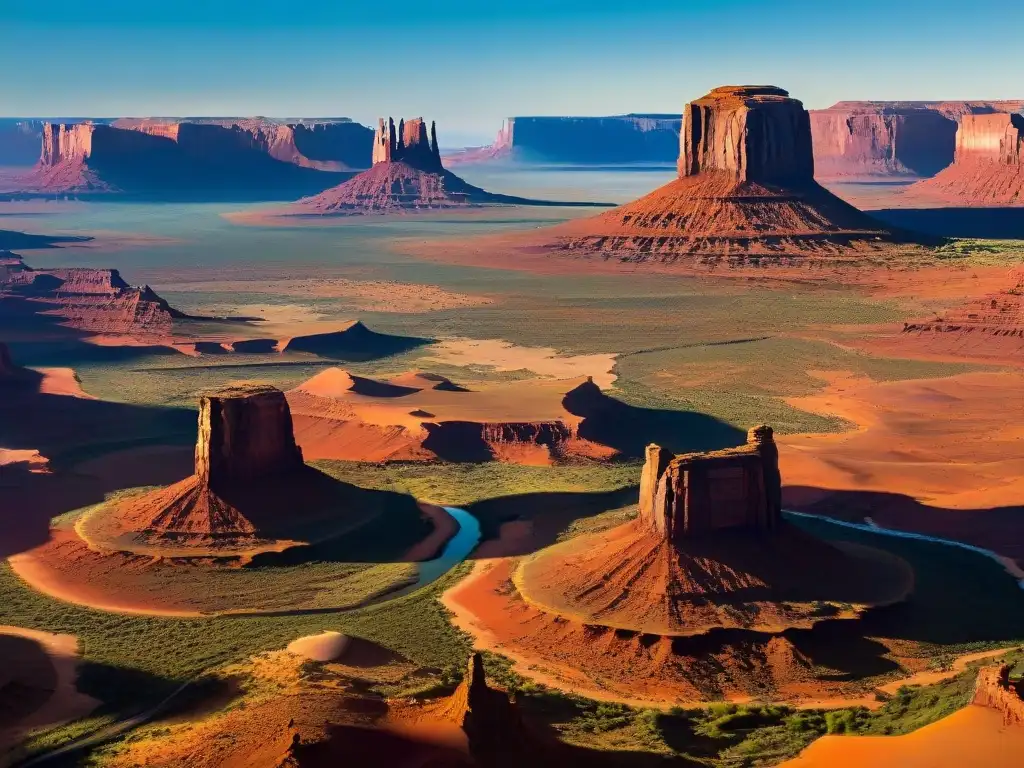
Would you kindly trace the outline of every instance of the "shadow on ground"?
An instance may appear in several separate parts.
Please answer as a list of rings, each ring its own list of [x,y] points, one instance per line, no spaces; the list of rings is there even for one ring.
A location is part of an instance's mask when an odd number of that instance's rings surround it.
[[[954,208],[908,209],[897,209],[869,210],[870,215],[886,223],[900,228],[943,237],[1009,239],[1024,239],[1024,208]]]

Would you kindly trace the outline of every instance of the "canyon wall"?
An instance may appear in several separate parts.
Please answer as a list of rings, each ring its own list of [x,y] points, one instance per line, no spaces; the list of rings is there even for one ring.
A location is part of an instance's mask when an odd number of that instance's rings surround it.
[[[970,207],[989,208],[1024,205],[1024,115],[1013,113],[990,113],[986,114],[965,114],[959,117],[954,162],[935,176],[916,183],[907,189],[903,195],[908,204],[923,207]]]
[[[999,667],[986,667],[979,671],[971,704],[995,709],[1001,713],[1005,726],[1024,726],[1024,700],[1020,684],[1009,682],[1010,665],[1006,665]]]
[[[244,384],[231,387],[201,398],[198,425],[198,437],[195,452],[195,474],[202,486],[216,489],[240,483],[247,483],[294,471],[304,466],[301,450],[295,443],[290,409],[283,392],[267,385]]]
[[[686,538],[724,529],[773,530],[781,522],[781,479],[778,468],[778,455],[771,427],[759,426],[749,431],[747,445],[709,453],[692,453],[675,456],[656,445],[649,445],[640,484],[639,519],[661,538],[678,542]]]
[[[445,156],[445,164],[451,166],[464,163],[506,160],[525,163],[586,165],[619,164],[673,164],[678,156],[678,139],[681,122],[679,117],[672,115],[629,114],[609,117],[510,117],[504,121],[494,143],[485,147],[472,148]]]
[[[791,98],[786,90],[772,86],[727,86],[716,89],[704,97],[687,104],[683,115],[678,166],[680,178],[717,171],[728,174],[735,180],[786,184],[812,182],[814,173],[809,117],[801,102]]]
[[[953,162],[957,144],[957,123],[962,116],[1007,114],[1024,111],[1024,101],[948,101],[944,102],[908,101],[899,102],[843,101],[827,109],[810,111],[816,174],[818,178],[897,177],[926,177],[934,175]]]

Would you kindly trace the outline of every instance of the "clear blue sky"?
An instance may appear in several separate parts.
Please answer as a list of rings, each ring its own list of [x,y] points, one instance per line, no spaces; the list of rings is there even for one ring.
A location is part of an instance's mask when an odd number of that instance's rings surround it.
[[[438,120],[443,145],[490,139],[506,114],[612,114],[633,111],[681,112],[682,104],[721,83],[779,84],[814,109],[842,99],[1024,98],[1020,64],[1024,3],[1019,0],[974,0],[968,3],[939,0],[777,0],[773,2],[745,0],[425,0],[419,3],[385,0],[0,0],[0,115],[62,116],[190,115],[349,116],[368,124],[379,115],[420,115]]]

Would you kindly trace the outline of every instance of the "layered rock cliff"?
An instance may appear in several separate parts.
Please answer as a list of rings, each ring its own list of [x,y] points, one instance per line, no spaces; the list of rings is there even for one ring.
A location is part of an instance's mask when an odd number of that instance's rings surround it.
[[[174,320],[187,317],[172,307],[148,286],[130,286],[115,269],[77,268],[34,269],[24,264],[20,257],[10,254],[0,266],[0,320],[26,330],[41,330],[50,326],[57,326],[91,334],[121,335],[153,340],[169,340]]]
[[[246,483],[296,471],[304,466],[301,451],[295,443],[290,409],[282,391],[266,385],[238,385],[201,398],[200,402],[197,443],[195,453],[195,475],[203,486],[216,489],[240,483]]]
[[[978,675],[971,704],[994,709],[1000,712],[1005,726],[1024,726],[1024,691],[1019,683],[1014,683],[1009,680],[1010,665],[1004,665],[999,667],[987,667],[980,670]]]
[[[958,118],[962,116],[1018,112],[1024,110],[1024,101],[876,102],[843,101],[827,109],[810,111],[816,172],[817,178],[832,179],[867,177],[925,177],[933,175],[952,163],[954,159]]]
[[[584,254],[599,252],[632,261],[672,260],[684,255],[746,256],[839,255],[888,247],[895,242],[917,241],[915,236],[893,232],[815,183],[810,119],[802,104],[774,86],[723,86],[685,106],[680,137],[679,178],[640,199],[593,218],[575,220],[550,231],[554,241],[547,247]]]
[[[677,115],[631,114],[611,117],[510,117],[505,120],[492,145],[468,149],[445,156],[445,165],[494,161],[510,161],[528,163],[595,165],[610,164],[670,164],[675,162],[678,152],[678,138],[681,122]]]
[[[918,204],[963,207],[991,207],[1024,205],[1024,115],[1013,113],[967,114],[960,117],[956,137],[956,151],[953,164],[935,176],[912,185],[905,193],[906,201]]]
[[[20,183],[25,191],[46,194],[121,192],[162,197],[192,197],[236,195],[252,198],[273,198],[282,194],[323,190],[351,174],[352,170],[370,166],[372,134],[369,129],[349,121],[292,124],[260,119],[248,119],[195,122],[153,119],[122,119],[110,124],[44,124],[39,163]]]

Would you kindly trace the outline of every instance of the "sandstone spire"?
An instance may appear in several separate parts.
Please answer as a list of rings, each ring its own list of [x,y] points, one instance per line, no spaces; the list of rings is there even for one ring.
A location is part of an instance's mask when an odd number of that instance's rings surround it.
[[[440,173],[443,169],[437,144],[436,126],[432,124],[429,134],[425,123],[422,118],[401,119],[396,130],[393,118],[389,118],[386,124],[381,118],[374,141],[373,164],[389,162],[402,162],[418,170]]]

